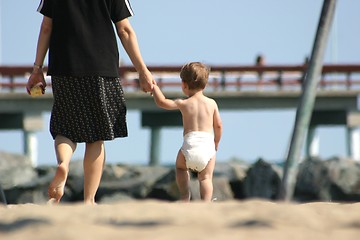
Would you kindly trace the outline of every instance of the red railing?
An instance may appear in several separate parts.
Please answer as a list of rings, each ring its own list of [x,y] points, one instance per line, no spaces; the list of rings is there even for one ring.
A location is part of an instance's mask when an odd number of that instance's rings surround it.
[[[221,66],[215,65],[211,66],[211,73],[209,79],[208,90],[219,91],[243,91],[260,90],[264,91],[285,90],[299,90],[302,86],[306,70],[306,66],[302,65],[246,66]],[[320,78],[319,89],[330,90],[360,90],[360,64],[339,64],[337,65],[327,65],[323,66],[321,80]],[[24,91],[27,79],[32,71],[32,66],[0,66],[0,92],[19,92]],[[148,66],[158,84],[165,90],[180,91],[181,82],[179,76],[181,66]],[[123,87],[128,91],[138,91],[138,85],[137,74],[134,68],[130,66],[121,66],[120,69]],[[50,79],[46,79],[51,88]]]

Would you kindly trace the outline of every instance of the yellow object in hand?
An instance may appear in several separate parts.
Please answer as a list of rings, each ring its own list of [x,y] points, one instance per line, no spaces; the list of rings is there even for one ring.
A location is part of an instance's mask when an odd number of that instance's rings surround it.
[[[30,92],[31,96],[40,96],[44,93],[43,92],[41,85],[36,85],[30,89]]]

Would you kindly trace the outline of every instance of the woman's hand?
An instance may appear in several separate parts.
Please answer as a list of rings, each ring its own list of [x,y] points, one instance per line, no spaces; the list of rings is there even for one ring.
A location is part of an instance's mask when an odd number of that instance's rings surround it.
[[[31,75],[28,80],[26,87],[27,92],[30,96],[31,94],[31,88],[32,88],[36,85],[40,83],[40,87],[42,88],[42,94],[46,93],[45,92],[46,84],[43,72],[41,68],[35,69],[35,67]]]
[[[156,84],[155,81],[152,76],[151,72],[147,69],[146,70],[139,72],[140,88],[140,89],[146,93],[148,92],[152,92],[154,84]]]

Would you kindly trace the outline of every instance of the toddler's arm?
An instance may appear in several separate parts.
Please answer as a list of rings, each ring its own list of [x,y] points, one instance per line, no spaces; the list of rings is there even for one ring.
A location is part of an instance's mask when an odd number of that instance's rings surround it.
[[[154,85],[153,90],[153,95],[155,102],[156,103],[158,107],[168,110],[172,110],[179,109],[177,104],[175,100],[167,99],[163,94],[159,87],[156,85]]]
[[[214,135],[215,149],[218,150],[218,145],[220,141],[222,134],[222,122],[217,105],[216,106],[214,113],[213,122]]]

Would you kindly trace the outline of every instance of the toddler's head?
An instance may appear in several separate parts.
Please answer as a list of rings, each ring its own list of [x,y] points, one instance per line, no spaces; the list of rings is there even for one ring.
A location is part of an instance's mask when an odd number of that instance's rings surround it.
[[[185,64],[182,68],[180,74],[180,76],[183,82],[187,84],[189,89],[192,90],[201,90],[205,88],[208,81],[209,74],[210,70],[207,66],[199,62],[190,62],[192,63]]]

